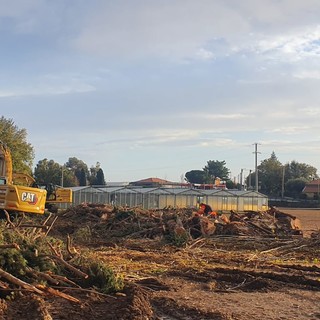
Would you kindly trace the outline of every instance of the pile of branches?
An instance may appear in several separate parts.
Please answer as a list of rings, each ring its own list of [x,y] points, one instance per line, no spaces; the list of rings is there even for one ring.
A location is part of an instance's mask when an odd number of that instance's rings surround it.
[[[272,207],[265,211],[248,211],[244,213],[239,213],[232,211],[229,218],[230,223],[227,224],[218,230],[220,234],[260,236],[269,237],[286,238],[296,236],[302,236],[301,223],[295,216],[279,211],[276,207]]]
[[[122,290],[124,285],[122,279],[115,274],[110,268],[95,261],[93,262],[80,254],[72,245],[70,236],[65,243],[61,240],[48,235],[54,224],[57,218],[51,215],[38,217],[34,219],[28,219],[23,215],[13,220],[5,210],[6,219],[0,221],[0,298],[5,298],[11,296],[17,292],[31,292],[44,296],[54,295],[76,303],[81,303],[78,299],[65,292],[69,289],[76,290],[93,291],[99,293],[110,293]]]
[[[191,239],[195,239],[200,237],[231,236],[233,235],[238,236],[285,237],[290,237],[298,235],[302,237],[302,232],[297,219],[291,215],[278,211],[275,207],[265,211],[250,211],[242,213],[231,211],[230,214],[225,214],[215,217],[199,215],[194,209],[181,209],[167,208],[160,210],[145,210],[138,207],[133,208],[117,207],[101,204],[83,204],[69,209],[60,217],[61,226],[60,229],[72,233],[74,238],[83,241],[87,244],[93,241],[115,241],[115,239],[134,238],[163,238],[175,244],[182,244]]]

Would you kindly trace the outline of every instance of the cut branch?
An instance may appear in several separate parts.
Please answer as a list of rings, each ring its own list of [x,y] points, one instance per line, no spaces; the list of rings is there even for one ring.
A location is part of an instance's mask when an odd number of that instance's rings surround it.
[[[47,257],[56,260],[66,268],[71,271],[75,274],[85,279],[89,277],[87,274],[81,271],[70,264],[61,258],[57,256],[53,255],[44,255],[42,256]]]
[[[34,286],[27,283],[19,279],[7,272],[0,268],[0,277],[5,279],[11,283],[21,287],[29,291],[36,292],[34,293],[42,294],[43,292]]]

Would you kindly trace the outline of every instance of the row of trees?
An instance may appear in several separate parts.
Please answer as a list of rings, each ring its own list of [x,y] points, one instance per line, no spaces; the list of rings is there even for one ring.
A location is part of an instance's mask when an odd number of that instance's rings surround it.
[[[81,186],[94,185],[104,185],[106,184],[103,171],[98,161],[95,166],[91,166],[89,170],[88,166],[82,161],[75,157],[71,157],[64,165],[60,165],[53,160],[44,159],[39,161],[36,166],[34,170],[34,177],[38,184],[45,184],[52,183],[57,185],[61,185],[65,187]]]
[[[20,129],[17,127],[12,119],[6,119],[3,115],[0,119],[0,140],[10,148],[13,165],[13,171],[33,175],[39,185],[51,183],[68,187],[76,186],[97,185],[106,185],[104,174],[99,162],[89,168],[83,161],[73,157],[69,158],[67,162],[61,165],[53,160],[44,159],[39,161],[34,169],[32,167],[33,161],[35,154],[33,146],[27,142],[27,133],[26,129]]]
[[[307,164],[294,161],[284,164],[283,164],[277,159],[276,155],[273,151],[270,158],[263,160],[257,168],[258,170],[259,184],[258,189],[260,192],[272,197],[282,197],[284,196],[296,198],[302,197],[301,192],[307,183],[314,179],[318,178],[317,172],[316,168]],[[226,162],[209,160],[206,165],[202,170],[192,170],[186,173],[185,176],[186,181],[190,183],[205,184],[209,184],[214,183],[216,177],[218,177],[225,181],[228,189],[236,188],[241,189],[245,186],[231,180],[229,176],[230,171],[226,166]],[[255,182],[256,172],[252,171],[246,178],[244,182],[248,189],[256,189]]]
[[[7,119],[2,116],[0,119],[0,135],[2,142],[6,143],[11,151],[13,162],[13,170],[16,172],[23,172],[33,175],[39,184],[45,184],[52,183],[58,185],[69,186],[106,185],[104,174],[99,162],[89,168],[83,161],[74,157],[69,158],[67,162],[61,165],[53,160],[44,159],[39,161],[34,169],[32,167],[32,162],[34,158],[34,149],[32,145],[27,142],[27,134],[26,129],[19,129],[14,123],[13,119]],[[299,197],[305,184],[313,179],[318,178],[317,169],[307,164],[294,161],[284,164],[278,160],[274,151],[269,158],[262,161],[258,167],[259,185],[258,187],[259,191],[269,196],[273,196],[277,197],[282,196]],[[225,161],[209,160],[202,170],[192,170],[185,173],[185,180],[191,183],[208,184],[214,183],[215,179],[218,177],[226,182],[229,189],[237,188],[241,189],[243,186],[229,178],[230,171],[227,167]],[[245,181],[248,188],[256,189],[255,182],[255,172],[253,171],[248,176]]]

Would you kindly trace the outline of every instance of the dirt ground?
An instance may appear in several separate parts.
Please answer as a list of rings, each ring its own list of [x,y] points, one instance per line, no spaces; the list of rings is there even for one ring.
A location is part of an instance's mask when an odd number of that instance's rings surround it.
[[[66,288],[63,292],[77,298],[80,302],[73,302],[50,295],[42,296],[32,293],[24,292],[14,299],[8,300],[0,300],[0,319],[16,320],[85,319],[128,319],[187,320],[191,319],[234,320],[285,320],[289,319],[310,320],[320,319],[320,237],[310,237],[312,233],[317,233],[320,226],[320,210],[307,210],[279,208],[283,212],[289,213],[301,220],[304,238],[274,239],[259,237],[211,237],[194,239],[181,248],[165,242],[160,238],[135,238],[123,237],[112,242],[105,237],[88,241],[86,245],[76,244],[77,250],[91,255],[92,258],[106,263],[125,279],[126,285],[124,290],[115,294],[102,294],[93,290],[84,290],[80,288]],[[69,228],[68,232],[75,232],[75,227],[71,230],[71,225],[66,226],[66,222],[58,219],[52,232],[58,229]]]

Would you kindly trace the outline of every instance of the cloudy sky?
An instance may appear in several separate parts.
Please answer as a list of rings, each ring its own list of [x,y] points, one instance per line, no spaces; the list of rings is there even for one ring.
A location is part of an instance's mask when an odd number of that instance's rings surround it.
[[[294,160],[320,168],[320,0],[314,0],[64,0],[0,0],[0,115],[13,120],[20,129],[25,128],[28,134],[27,139],[34,147],[36,155],[34,164],[47,157],[63,165],[70,157],[76,157],[90,166],[100,162],[107,181],[131,181],[151,177],[179,181],[188,170],[202,170],[208,160],[225,160],[233,178],[238,177],[242,168],[245,174],[255,167],[254,143],[258,143],[258,162],[270,157],[273,150],[282,163]]]

